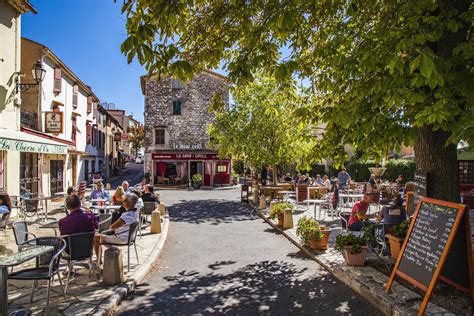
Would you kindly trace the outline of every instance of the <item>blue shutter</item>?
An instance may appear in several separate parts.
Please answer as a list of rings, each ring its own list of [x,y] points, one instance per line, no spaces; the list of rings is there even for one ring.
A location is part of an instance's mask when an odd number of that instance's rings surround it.
[[[181,101],[177,100],[178,101],[173,101],[173,115],[181,115]]]

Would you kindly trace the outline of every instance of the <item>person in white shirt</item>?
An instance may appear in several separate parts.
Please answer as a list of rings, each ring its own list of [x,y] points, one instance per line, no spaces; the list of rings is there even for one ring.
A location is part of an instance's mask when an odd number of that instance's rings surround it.
[[[138,201],[138,196],[132,193],[128,193],[130,194],[126,194],[122,204],[125,210],[115,222],[111,224],[110,231],[114,233],[110,234],[97,234],[94,238],[94,249],[97,256],[99,255],[100,243],[127,244],[129,235],[130,225],[138,222],[138,212],[136,208],[136,205]]]
[[[331,189],[331,181],[330,181],[328,176],[326,175],[324,175],[323,178],[323,185],[329,192]]]

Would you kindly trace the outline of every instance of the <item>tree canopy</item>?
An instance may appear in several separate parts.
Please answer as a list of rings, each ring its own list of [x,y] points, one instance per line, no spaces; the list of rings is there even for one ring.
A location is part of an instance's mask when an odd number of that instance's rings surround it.
[[[297,168],[309,168],[310,158],[310,152],[314,146],[313,130],[310,125],[302,121],[295,114],[296,109],[306,106],[307,98],[299,93],[294,83],[282,86],[273,79],[263,76],[242,88],[233,89],[234,104],[228,110],[218,105],[214,105],[215,122],[209,126],[208,130],[212,140],[212,145],[218,149],[221,156],[226,157],[233,157],[241,160],[253,167],[259,167],[289,162],[297,162]]]
[[[120,47],[130,62],[135,57],[152,73],[176,76],[185,79],[204,69],[224,68],[233,82],[240,87],[252,81],[256,73],[263,72],[281,82],[289,82],[296,77],[309,79],[317,97],[312,105],[299,110],[302,120],[309,119],[316,123],[323,122],[327,125],[324,136],[317,144],[314,153],[319,158],[327,157],[341,162],[347,157],[343,144],[350,144],[365,156],[374,155],[380,157],[401,144],[415,145],[418,171],[433,173],[435,182],[449,180],[444,185],[450,192],[431,195],[445,198],[457,196],[457,180],[447,179],[457,173],[456,156],[456,143],[462,139],[474,144],[474,41],[472,35],[474,16],[474,6],[471,0],[429,0],[407,1],[381,0],[324,0],[318,1],[296,0],[229,0],[223,1],[205,0],[171,1],[125,0],[122,11],[126,13],[128,37]]]

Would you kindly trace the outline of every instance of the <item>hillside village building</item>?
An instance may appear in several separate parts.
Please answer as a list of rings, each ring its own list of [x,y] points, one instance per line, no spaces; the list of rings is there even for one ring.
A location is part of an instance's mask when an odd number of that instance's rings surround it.
[[[214,117],[208,108],[215,93],[221,94],[227,107],[229,100],[229,84],[227,78],[219,74],[210,71],[206,71],[197,75],[185,84],[178,80],[168,79],[158,81],[156,77],[141,77],[141,85],[145,100],[144,122],[145,126],[145,170],[150,173],[152,182],[156,184],[165,184],[186,185],[194,174],[201,174],[203,178],[203,186],[209,186],[229,184],[231,163],[230,159],[220,159],[215,151],[209,148],[210,137],[207,133],[207,125],[213,121]]]

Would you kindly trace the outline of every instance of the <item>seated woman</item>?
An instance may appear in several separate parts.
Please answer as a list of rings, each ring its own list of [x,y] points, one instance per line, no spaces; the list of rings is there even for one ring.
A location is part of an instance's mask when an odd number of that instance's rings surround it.
[[[384,206],[381,211],[377,218],[379,221],[383,221],[385,229],[385,233],[389,233],[392,232],[393,227],[400,224],[407,219],[406,209],[403,206],[403,202],[401,197],[398,195],[395,196],[390,205]]]
[[[138,201],[138,197],[133,193],[129,193],[124,196],[123,203],[125,210],[118,219],[111,224],[110,229],[111,229],[110,234],[97,234],[94,238],[94,249],[97,256],[99,256],[99,251],[102,243],[127,244],[128,240],[130,224],[131,225],[138,222],[138,214],[137,210],[136,205]]]
[[[124,190],[122,186],[118,186],[114,194],[111,199],[111,203],[114,205],[122,205],[122,203],[124,199],[125,194]]]
[[[11,200],[9,196],[6,192],[1,192],[0,195],[0,228],[5,228],[7,223],[8,219],[10,216],[12,209],[12,205]]]
[[[362,200],[358,201],[353,205],[350,217],[349,216],[348,226],[349,230],[356,231],[361,231],[364,226],[364,221],[377,216],[375,215],[368,215],[366,214],[369,207],[370,199],[370,195],[367,193],[365,193]]]

